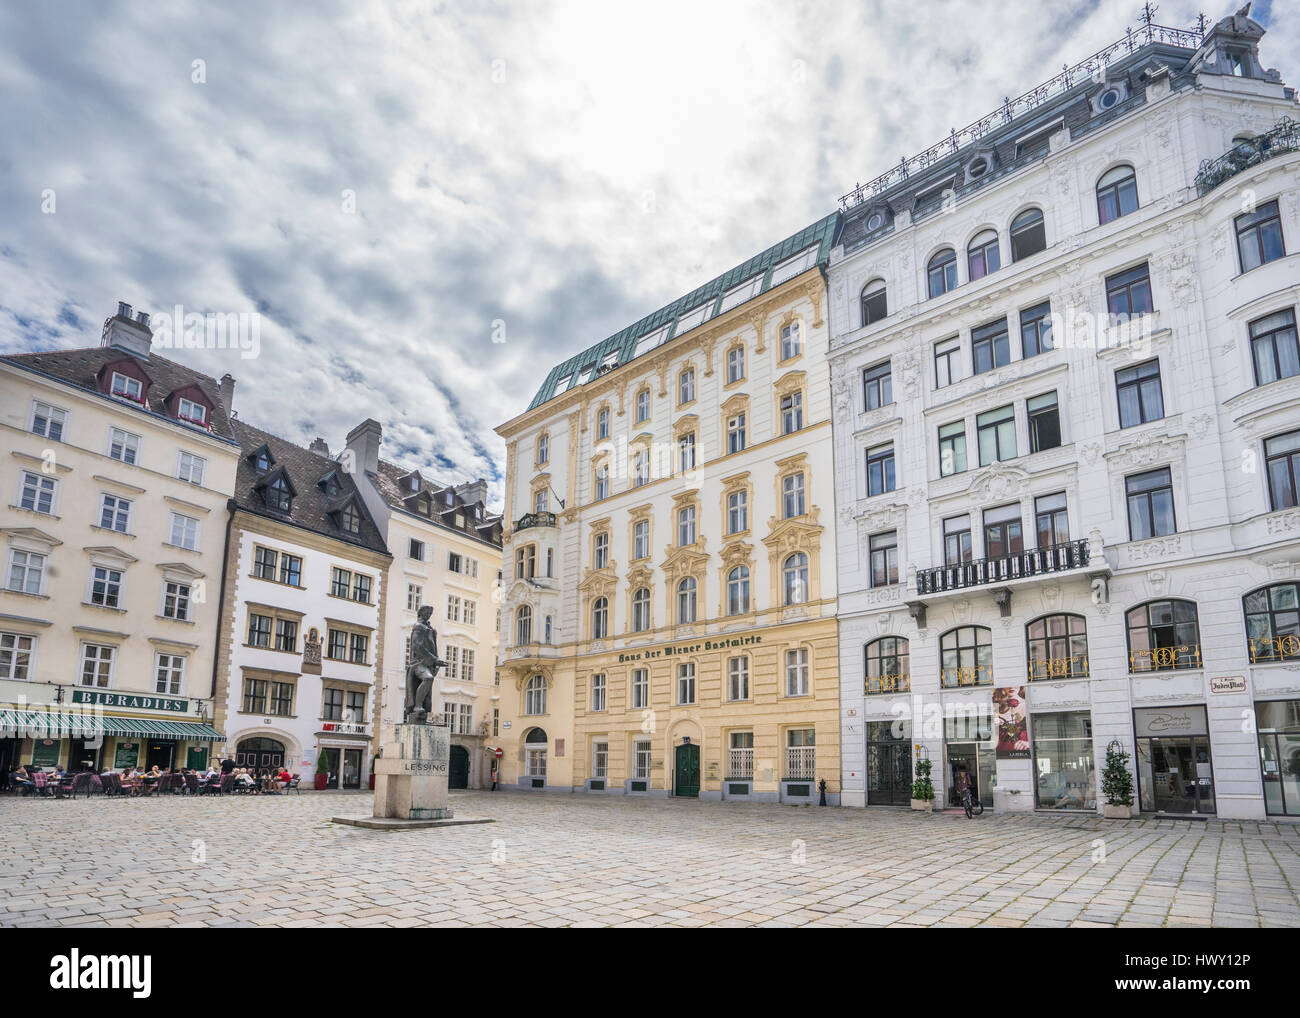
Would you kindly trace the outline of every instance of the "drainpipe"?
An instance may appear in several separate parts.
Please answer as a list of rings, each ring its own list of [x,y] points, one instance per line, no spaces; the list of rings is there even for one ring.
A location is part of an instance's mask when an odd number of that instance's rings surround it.
[[[216,695],[221,653],[221,641],[224,628],[223,624],[224,598],[227,581],[227,569],[229,560],[231,532],[237,504],[232,497],[227,503],[228,514],[225,531],[220,583],[217,634],[209,698],[213,704],[213,721],[216,721]]]

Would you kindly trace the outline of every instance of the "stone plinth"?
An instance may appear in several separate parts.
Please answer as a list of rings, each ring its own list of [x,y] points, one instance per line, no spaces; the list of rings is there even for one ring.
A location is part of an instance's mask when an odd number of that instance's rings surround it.
[[[373,812],[373,818],[422,821],[451,819],[454,815],[448,805],[448,781],[450,740],[449,729],[446,725],[419,724],[400,724],[391,727],[382,748],[382,754],[375,762],[376,779]]]

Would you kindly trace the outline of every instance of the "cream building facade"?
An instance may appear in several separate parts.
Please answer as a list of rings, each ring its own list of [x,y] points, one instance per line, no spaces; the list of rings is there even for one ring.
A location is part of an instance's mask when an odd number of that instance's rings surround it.
[[[123,305],[105,322],[100,347],[0,356],[0,429],[5,435],[4,506],[0,511],[3,563],[0,604],[0,773],[20,764],[76,770],[132,766],[185,767],[206,763],[221,733],[212,727],[213,670],[226,503],[233,489],[238,451],[226,412],[230,375],[220,382],[152,352],[148,316]]]
[[[505,781],[526,789],[815,803],[823,779],[832,803],[839,796],[838,681],[829,386],[823,269],[839,219],[831,215],[550,371],[529,410],[497,429],[507,443],[505,573],[501,678],[504,723],[511,725],[502,768]]]

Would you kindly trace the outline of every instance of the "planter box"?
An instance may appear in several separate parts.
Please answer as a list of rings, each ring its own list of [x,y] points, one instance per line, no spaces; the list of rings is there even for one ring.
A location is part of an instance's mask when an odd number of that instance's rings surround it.
[[[912,810],[927,812],[932,812],[934,803],[933,800],[925,800],[911,799],[910,801]]]
[[[1107,819],[1131,819],[1132,813],[1132,809],[1131,805],[1112,805],[1108,803],[1103,804],[1103,816]]]

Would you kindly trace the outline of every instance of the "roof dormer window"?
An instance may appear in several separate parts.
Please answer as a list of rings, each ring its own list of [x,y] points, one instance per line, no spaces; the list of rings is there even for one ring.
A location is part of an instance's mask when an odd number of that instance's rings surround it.
[[[269,508],[286,513],[290,512],[292,503],[292,495],[286,479],[282,475],[275,478],[264,490],[264,496],[266,504]]]
[[[206,428],[208,425],[207,408],[201,404],[181,396],[179,400],[177,414],[179,418]]]
[[[118,372],[113,372],[110,391],[112,395],[133,400],[137,402],[143,402],[143,383],[139,379],[128,376]]]
[[[354,505],[349,503],[338,513],[338,520],[340,528],[346,532],[355,535],[360,533],[361,518]]]

